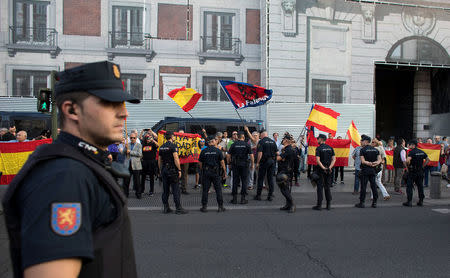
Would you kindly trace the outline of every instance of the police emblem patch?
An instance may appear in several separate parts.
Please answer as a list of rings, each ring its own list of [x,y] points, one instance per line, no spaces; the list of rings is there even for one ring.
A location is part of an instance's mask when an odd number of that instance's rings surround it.
[[[53,231],[57,234],[63,236],[69,236],[75,234],[79,229],[81,225],[81,219],[82,221],[81,212],[81,203],[53,203],[51,210],[51,226]]]
[[[113,73],[116,78],[119,79],[121,75],[119,68],[117,65],[113,64]]]

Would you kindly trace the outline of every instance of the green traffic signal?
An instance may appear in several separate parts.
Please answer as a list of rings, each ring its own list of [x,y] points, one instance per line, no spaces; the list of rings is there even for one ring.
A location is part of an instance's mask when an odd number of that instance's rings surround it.
[[[51,100],[51,90],[49,89],[40,89],[37,101],[37,108],[38,112],[50,112]]]

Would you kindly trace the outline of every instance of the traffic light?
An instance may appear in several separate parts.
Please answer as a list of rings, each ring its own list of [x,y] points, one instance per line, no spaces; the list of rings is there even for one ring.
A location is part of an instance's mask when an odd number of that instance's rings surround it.
[[[39,90],[39,94],[37,100],[37,108],[38,112],[50,112],[51,100],[51,90],[47,88],[43,89],[41,89]]]

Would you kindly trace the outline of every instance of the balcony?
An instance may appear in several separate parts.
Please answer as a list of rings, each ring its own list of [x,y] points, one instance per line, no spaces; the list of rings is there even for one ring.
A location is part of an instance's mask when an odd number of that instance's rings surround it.
[[[27,52],[47,52],[51,54],[51,58],[55,58],[59,53],[61,49],[57,46],[58,40],[58,35],[57,31],[53,28],[40,28],[17,26],[9,26],[9,42],[7,45],[8,54],[11,58],[15,56],[16,52],[20,51]]]
[[[236,66],[240,65],[244,59],[244,56],[240,53],[242,53],[241,46],[242,44],[240,38],[230,38],[223,36],[200,36],[200,52],[198,53],[200,64],[204,64],[207,59],[218,60],[233,60]]]
[[[153,50],[152,43],[152,39],[150,35],[146,33],[128,32],[117,32],[113,31],[109,32],[108,45],[107,51],[108,59],[112,61],[115,56],[132,56],[137,57],[141,56],[145,57],[147,62],[151,62],[153,58],[156,54]]]

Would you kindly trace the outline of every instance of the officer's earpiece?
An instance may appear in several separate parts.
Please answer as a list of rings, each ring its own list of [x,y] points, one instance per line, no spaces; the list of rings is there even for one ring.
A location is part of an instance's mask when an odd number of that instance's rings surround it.
[[[76,114],[73,107],[70,107],[68,111],[70,113],[68,114],[72,114],[76,115]]]

